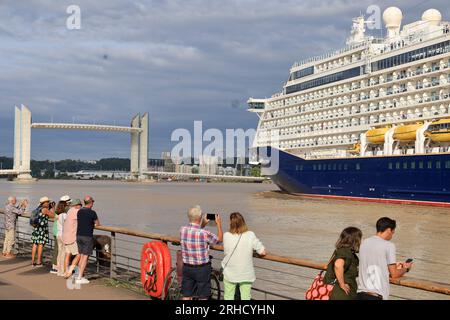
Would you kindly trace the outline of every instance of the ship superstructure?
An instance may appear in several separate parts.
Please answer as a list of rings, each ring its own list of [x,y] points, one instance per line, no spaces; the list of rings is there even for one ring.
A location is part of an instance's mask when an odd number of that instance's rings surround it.
[[[427,138],[426,131],[433,121],[450,116],[450,43],[449,22],[441,22],[441,14],[435,9],[426,10],[420,21],[405,25],[400,32],[402,13],[398,8],[389,8],[382,14],[389,32],[385,39],[364,36],[364,17],[354,19],[352,35],[344,49],[326,55],[305,60],[294,64],[282,92],[267,99],[248,99],[250,110],[258,113],[260,117],[255,147],[268,145],[276,134],[279,138],[279,144],[273,146],[307,158],[367,156],[374,155],[407,154],[448,151],[449,144]],[[405,130],[399,127],[410,124],[415,126],[410,128],[419,134],[413,139],[395,139],[396,130]],[[384,139],[372,139],[370,129],[383,128]],[[423,125],[415,130],[417,122]]]
[[[387,31],[386,38],[376,38],[365,34],[366,25],[372,23],[360,17],[354,19],[351,34],[344,48],[335,52],[297,62],[291,67],[288,79],[281,91],[266,99],[248,99],[249,111],[256,112],[260,118],[253,147],[271,147],[302,160],[337,159],[351,159],[415,155],[449,154],[450,147],[450,23],[442,20],[441,12],[432,8],[424,12],[420,20],[401,27],[402,13],[396,6],[384,10],[383,18]],[[450,169],[450,161],[431,165]],[[401,168],[416,167],[420,164],[401,164]],[[283,189],[297,189],[278,184]],[[281,175],[285,168],[281,165]],[[398,166],[395,161],[391,166]]]

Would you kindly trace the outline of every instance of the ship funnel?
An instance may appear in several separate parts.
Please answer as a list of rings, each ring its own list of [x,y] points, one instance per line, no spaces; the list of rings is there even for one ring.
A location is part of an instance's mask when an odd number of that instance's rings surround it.
[[[395,7],[388,7],[383,13],[383,19],[386,27],[388,31],[388,38],[393,38],[399,35],[400,31],[401,22],[403,17],[402,12],[399,8]]]
[[[430,25],[438,26],[440,23],[442,19],[442,15],[441,14],[438,10],[434,9],[427,9],[423,14],[421,20],[429,22]]]

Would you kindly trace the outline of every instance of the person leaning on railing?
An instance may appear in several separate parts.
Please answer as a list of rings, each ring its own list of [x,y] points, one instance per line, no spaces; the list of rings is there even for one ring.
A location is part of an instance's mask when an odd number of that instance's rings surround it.
[[[233,300],[235,296],[236,287],[239,286],[241,300],[251,300],[251,288],[253,283],[256,279],[253,263],[253,252],[255,251],[261,256],[266,256],[266,251],[262,243],[256,236],[254,232],[249,231],[243,216],[238,211],[230,214],[230,230],[224,234],[224,257],[222,264],[224,279],[224,300]]]
[[[356,253],[359,252],[362,236],[361,230],[355,227],[348,227],[343,230],[335,246],[336,250],[335,250],[329,263],[327,269],[324,279],[324,282],[328,284],[335,283],[330,295],[330,300],[357,300],[357,284],[356,280],[358,276],[359,259]]]
[[[15,230],[17,218],[18,216],[23,214],[28,205],[28,200],[23,200],[18,207],[17,204],[17,200],[15,196],[10,196],[5,207],[5,237],[3,247],[3,256],[7,258],[12,258],[16,257],[11,252],[15,242]]]

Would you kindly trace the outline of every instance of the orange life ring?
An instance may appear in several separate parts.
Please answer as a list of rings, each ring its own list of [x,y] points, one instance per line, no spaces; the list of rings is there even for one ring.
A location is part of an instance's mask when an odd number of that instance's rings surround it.
[[[150,297],[161,298],[164,282],[164,280],[169,273],[171,268],[171,255],[168,247],[165,243],[157,241],[154,241],[144,244],[141,253],[141,282],[145,291]]]

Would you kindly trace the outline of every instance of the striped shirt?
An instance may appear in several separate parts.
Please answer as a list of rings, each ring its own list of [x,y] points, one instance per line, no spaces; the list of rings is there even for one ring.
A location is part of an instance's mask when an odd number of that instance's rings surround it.
[[[209,244],[217,244],[219,240],[217,236],[209,231],[201,228],[198,224],[191,223],[187,226],[183,226],[180,230],[180,234],[182,254],[183,261],[185,264],[196,265],[200,265],[208,263],[210,261],[209,256]]]

